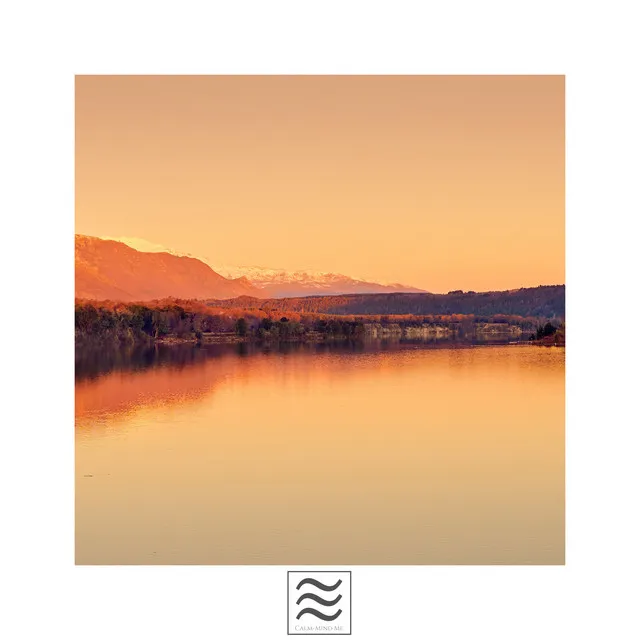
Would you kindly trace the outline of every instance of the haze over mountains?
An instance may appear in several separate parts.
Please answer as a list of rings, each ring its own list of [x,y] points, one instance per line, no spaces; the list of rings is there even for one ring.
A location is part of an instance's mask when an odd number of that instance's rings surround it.
[[[359,293],[419,292],[423,290],[398,284],[383,284],[326,272],[290,271],[257,267],[215,267],[204,260],[180,254],[174,251],[138,238],[106,239],[88,236],[76,235],[76,297],[94,299],[114,299],[126,301],[142,301],[166,297],[189,298],[214,298],[225,299],[245,295],[262,298],[272,298]]]
[[[356,293],[366,294],[370,293],[419,292],[424,290],[396,283],[391,284],[372,282],[340,274],[305,270],[295,271],[257,267],[240,267],[214,266],[215,270],[226,277],[233,278],[244,277],[260,290],[263,297],[271,297],[275,298],[320,295],[336,295]]]

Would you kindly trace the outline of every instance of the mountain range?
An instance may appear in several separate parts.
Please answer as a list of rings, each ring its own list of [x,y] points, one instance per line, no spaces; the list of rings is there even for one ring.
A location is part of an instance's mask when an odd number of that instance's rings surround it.
[[[237,278],[244,277],[261,291],[261,297],[274,298],[311,296],[316,295],[336,295],[358,293],[422,292],[424,290],[396,283],[388,284],[369,281],[340,274],[307,270],[291,271],[280,269],[271,269],[253,266],[241,267],[213,266],[214,270],[228,278]]]
[[[209,298],[226,299],[242,296],[261,298],[277,298],[322,295],[361,294],[403,292],[419,292],[423,290],[398,284],[388,284],[372,282],[339,274],[309,271],[290,271],[257,267],[245,267],[213,266],[204,260],[178,253],[136,238],[109,239],[80,235],[75,236],[76,297],[103,300],[142,301],[168,297],[205,299]],[[148,249],[143,252],[135,247]]]

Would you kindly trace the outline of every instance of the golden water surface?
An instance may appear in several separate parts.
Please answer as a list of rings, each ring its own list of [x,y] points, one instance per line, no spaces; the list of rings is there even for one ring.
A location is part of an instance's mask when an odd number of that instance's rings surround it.
[[[564,564],[564,349],[519,345],[460,348],[405,348],[321,351],[307,346],[285,352],[242,351],[234,347],[206,349],[175,361],[150,357],[138,366],[108,366],[76,379],[76,563],[81,564]]]

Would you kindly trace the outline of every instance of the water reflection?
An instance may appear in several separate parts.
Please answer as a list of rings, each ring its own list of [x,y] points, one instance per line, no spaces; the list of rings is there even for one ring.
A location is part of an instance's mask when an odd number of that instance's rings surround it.
[[[370,343],[169,346],[80,356],[76,362],[76,557],[78,563],[277,564],[446,564],[562,563],[564,559],[564,349],[527,346],[484,347],[453,345],[424,348],[423,344],[389,341]]]
[[[484,339],[467,340],[462,342],[451,339],[403,339],[391,338],[345,341],[307,342],[250,342],[230,344],[182,344],[128,345],[122,346],[111,344],[77,347],[75,354],[75,375],[76,381],[95,378],[112,371],[136,371],[158,366],[166,366],[180,368],[200,363],[207,359],[229,355],[243,356],[273,353],[283,354],[302,353],[310,354],[329,353],[359,353],[383,351],[393,351],[420,348],[467,348],[480,345],[500,345],[509,343],[508,339],[497,337],[488,337]]]

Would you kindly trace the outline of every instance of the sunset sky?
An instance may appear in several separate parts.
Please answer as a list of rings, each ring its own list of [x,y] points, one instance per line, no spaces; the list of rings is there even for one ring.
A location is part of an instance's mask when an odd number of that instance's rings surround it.
[[[404,283],[440,293],[454,289],[491,290],[564,283],[564,78],[560,76],[95,76],[76,77],[76,233],[105,237],[131,237],[208,259],[211,263],[328,271],[379,281]]]

